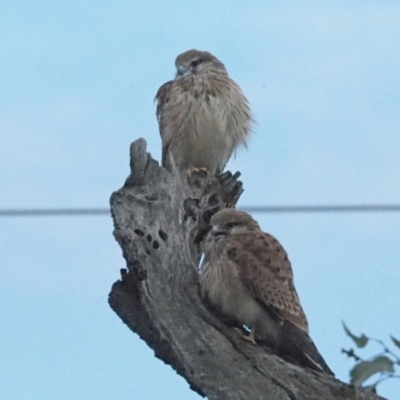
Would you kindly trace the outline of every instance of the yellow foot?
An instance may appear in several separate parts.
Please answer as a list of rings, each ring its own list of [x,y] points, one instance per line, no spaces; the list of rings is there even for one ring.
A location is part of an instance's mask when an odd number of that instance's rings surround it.
[[[257,344],[254,336],[254,330],[251,331],[250,334],[245,334],[242,329],[236,328],[234,328],[235,330],[242,339],[248,341],[254,345],[256,345]]]
[[[201,177],[205,177],[209,174],[208,173],[207,169],[203,168],[190,167],[189,172],[194,175],[199,175]]]

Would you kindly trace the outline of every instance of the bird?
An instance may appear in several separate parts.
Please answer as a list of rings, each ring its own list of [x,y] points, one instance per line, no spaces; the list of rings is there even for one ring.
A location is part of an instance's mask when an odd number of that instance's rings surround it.
[[[173,162],[181,173],[189,175],[201,171],[206,175],[214,176],[221,173],[234,151],[241,145],[246,146],[249,137],[252,119],[250,108],[247,100],[238,84],[230,78],[224,64],[209,52],[192,49],[184,52],[176,57],[175,64],[177,70],[176,77],[162,85],[157,92],[155,99],[157,106],[156,114],[159,125],[159,129],[162,140],[162,165],[168,169],[171,162],[168,157],[172,156]]]
[[[278,354],[314,370],[332,375],[333,373],[323,359],[309,335],[308,321],[300,303],[294,284],[293,272],[287,253],[275,237],[262,231],[258,223],[248,213],[235,209],[225,208],[213,215],[210,221],[211,229],[203,243],[203,260],[200,267],[199,284],[201,297],[223,321],[233,325],[242,338],[254,344],[266,344],[277,350]]]

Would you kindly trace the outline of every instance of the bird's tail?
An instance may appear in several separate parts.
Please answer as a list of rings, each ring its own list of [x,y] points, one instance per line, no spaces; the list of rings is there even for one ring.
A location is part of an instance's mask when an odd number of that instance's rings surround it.
[[[334,376],[334,374],[325,361],[319,352],[313,341],[307,333],[291,323],[285,320],[282,327],[280,341],[278,350],[280,355],[295,361],[301,365],[312,369],[321,372]]]

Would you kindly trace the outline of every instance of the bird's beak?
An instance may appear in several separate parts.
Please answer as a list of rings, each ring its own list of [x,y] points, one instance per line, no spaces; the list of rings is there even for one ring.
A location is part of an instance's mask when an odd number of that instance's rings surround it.
[[[220,237],[226,235],[227,232],[219,227],[218,226],[214,226],[211,231],[212,236],[215,237]]]
[[[180,64],[177,68],[177,76],[181,76],[185,74],[186,71],[187,73],[187,68],[185,66],[181,65]]]

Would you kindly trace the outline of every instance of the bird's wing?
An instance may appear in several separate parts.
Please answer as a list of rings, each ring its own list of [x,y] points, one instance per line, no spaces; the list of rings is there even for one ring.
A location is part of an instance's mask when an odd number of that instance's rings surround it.
[[[306,332],[295,325],[287,321],[285,321],[282,326],[280,337],[281,338],[278,351],[283,356],[295,360],[300,363],[300,365],[306,366],[312,369],[320,372],[324,372],[330,375],[334,375],[334,374],[327,364],[310,337]]]
[[[226,127],[227,131],[235,135],[235,139],[238,144],[242,144],[247,150],[247,146],[250,132],[250,126],[252,121],[252,117],[248,101],[243,94],[241,89],[237,83],[230,79],[229,88],[229,96],[232,107],[226,118]]]
[[[162,165],[165,166],[169,147],[174,133],[168,128],[168,124],[166,116],[166,110],[171,100],[171,92],[173,91],[175,82],[173,81],[169,81],[162,85],[158,90],[155,97],[155,101],[157,101],[157,106],[156,113],[157,119],[159,123],[159,129],[160,135],[162,139]]]
[[[272,236],[261,231],[253,231],[232,240],[228,243],[227,256],[237,264],[242,283],[256,300],[260,304],[268,311],[276,315],[284,321],[289,321],[304,331],[308,333],[308,325],[306,317],[300,304],[298,296],[294,286],[292,268],[286,252],[277,240]]]

